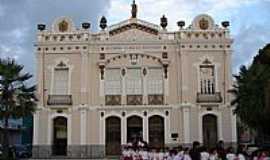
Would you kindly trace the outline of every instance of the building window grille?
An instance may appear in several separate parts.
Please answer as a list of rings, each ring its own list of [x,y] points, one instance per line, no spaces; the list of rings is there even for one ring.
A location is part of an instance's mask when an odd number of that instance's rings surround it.
[[[202,65],[204,66],[200,66],[200,90],[201,94],[215,94],[215,75],[214,66],[210,65]]]

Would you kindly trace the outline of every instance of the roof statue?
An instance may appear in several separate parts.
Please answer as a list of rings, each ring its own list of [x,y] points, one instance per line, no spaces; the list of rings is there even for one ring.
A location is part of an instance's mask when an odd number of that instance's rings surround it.
[[[132,12],[131,10],[132,18],[137,18],[137,5],[135,1],[136,0],[133,0],[133,4],[131,5],[132,7]]]

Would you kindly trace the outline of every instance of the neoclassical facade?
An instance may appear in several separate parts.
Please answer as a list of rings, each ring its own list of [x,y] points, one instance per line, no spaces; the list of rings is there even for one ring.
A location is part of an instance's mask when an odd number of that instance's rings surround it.
[[[94,33],[90,28],[90,23],[82,23],[82,27],[76,28],[71,19],[67,17],[57,18],[50,27],[40,24],[37,33],[36,51],[38,74],[38,91],[39,103],[34,119],[33,156],[39,158],[47,158],[53,156],[65,156],[77,158],[95,158],[118,154],[122,145],[137,139],[143,139],[152,147],[168,147],[180,145],[190,145],[194,140],[199,141],[207,146],[214,146],[217,140],[222,140],[227,144],[234,144],[236,140],[236,119],[233,113],[233,108],[230,104],[231,96],[228,92],[232,83],[231,67],[232,39],[229,33],[229,22],[223,22],[221,26],[217,25],[209,15],[204,14],[196,16],[187,28],[184,21],[178,21],[179,30],[173,31],[167,31],[167,18],[163,15],[160,25],[153,24],[137,18],[137,5],[133,3],[130,18],[114,25],[108,26],[106,18],[102,17],[100,23],[100,31]]]

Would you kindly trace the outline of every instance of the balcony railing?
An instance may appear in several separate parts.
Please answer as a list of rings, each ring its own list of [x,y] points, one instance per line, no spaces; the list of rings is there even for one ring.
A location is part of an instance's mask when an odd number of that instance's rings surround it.
[[[48,98],[47,104],[50,105],[72,105],[72,95],[49,95]]]
[[[143,96],[141,95],[127,95],[127,105],[142,105],[143,103]]]
[[[105,105],[121,105],[121,95],[106,95],[105,98]]]
[[[164,103],[164,96],[162,95],[148,95],[148,104],[151,105],[163,105]]]
[[[222,100],[221,93],[219,92],[215,92],[217,93],[209,94],[201,93],[197,93],[197,102],[200,103],[218,103],[222,102]]]

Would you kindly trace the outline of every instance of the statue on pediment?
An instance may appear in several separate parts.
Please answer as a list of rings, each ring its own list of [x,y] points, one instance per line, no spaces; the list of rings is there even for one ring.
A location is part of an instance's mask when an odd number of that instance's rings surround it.
[[[131,10],[132,18],[137,18],[137,6],[135,2],[135,0],[133,0],[133,4],[131,5],[132,7],[132,12]]]

